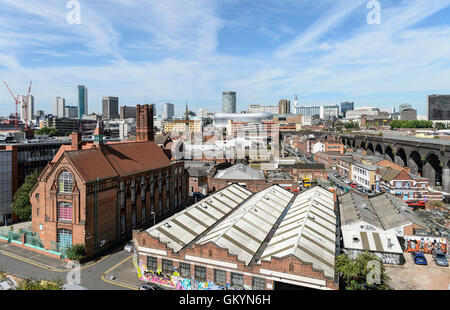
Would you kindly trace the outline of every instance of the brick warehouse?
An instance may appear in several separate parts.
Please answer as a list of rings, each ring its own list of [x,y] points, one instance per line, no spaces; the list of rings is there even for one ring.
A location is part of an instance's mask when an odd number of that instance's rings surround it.
[[[338,252],[337,242],[338,229],[335,212],[333,194],[318,186],[300,194],[296,195],[276,185],[255,194],[234,183],[145,231],[133,230],[133,239],[135,247],[134,264],[140,280],[180,290],[201,289],[211,290],[218,289],[240,289],[267,290],[292,288],[323,289],[339,289],[334,268],[335,257]]]
[[[37,233],[46,249],[58,252],[63,248],[76,244],[85,244],[87,257],[96,256],[104,250],[130,238],[132,230],[139,227],[145,228],[173,213],[177,209],[184,207],[187,196],[187,176],[183,162],[171,162],[162,150],[154,143],[153,122],[153,107],[148,105],[137,105],[137,140],[132,142],[103,144],[100,129],[96,128],[95,141],[89,148],[81,144],[81,135],[72,133],[72,145],[60,151],[52,162],[44,169],[30,195],[32,206],[32,230]]]

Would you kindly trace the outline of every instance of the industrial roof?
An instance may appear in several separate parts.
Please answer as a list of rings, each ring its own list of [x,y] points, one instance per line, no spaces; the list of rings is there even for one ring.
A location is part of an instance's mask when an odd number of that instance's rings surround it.
[[[272,257],[281,258],[291,254],[306,263],[311,263],[314,269],[324,271],[325,276],[334,278],[334,270],[336,231],[336,217],[334,213],[334,197],[332,193],[320,187],[316,187],[298,195],[293,194],[276,184],[264,190],[254,194],[239,185],[233,184],[147,230],[150,235],[167,244],[175,253],[189,245],[213,243],[222,248],[227,249],[230,254],[236,256],[248,265],[266,260],[270,261]]]
[[[395,234],[393,233],[380,232],[356,231],[342,231],[343,240],[344,248],[374,252],[395,253],[401,254],[403,252],[399,242]]]
[[[204,199],[192,206],[180,212],[152,227],[146,231],[154,237],[159,238],[161,242],[167,243],[167,246],[175,252],[177,252],[187,245],[219,221],[226,215],[253,194],[251,192],[240,186],[233,184]]]
[[[253,169],[243,164],[236,164],[236,165],[220,171],[216,174],[214,178],[218,179],[239,180],[265,180],[263,171]]]
[[[334,277],[335,246],[336,236],[336,217],[334,211],[334,202],[332,193],[320,187],[316,187],[298,195],[295,199],[261,256],[261,260],[270,260],[272,256],[280,258],[289,255],[293,255],[299,258],[302,262],[312,263],[313,268],[324,271],[324,274],[329,277]]]
[[[278,186],[273,186],[255,194],[248,200],[239,206],[231,215],[196,242],[202,244],[206,243],[210,241],[223,248],[228,249],[229,253],[239,256],[237,257],[248,265],[271,230],[273,226],[287,206],[294,195],[288,191]]]
[[[341,226],[344,226],[352,224],[358,221],[363,221],[380,228],[384,230],[388,230],[397,227],[407,225],[413,223],[425,227],[425,225],[415,216],[413,212],[409,210],[406,203],[402,200],[388,193],[384,193],[370,198],[366,198],[354,192],[350,192],[340,197],[340,204]]]

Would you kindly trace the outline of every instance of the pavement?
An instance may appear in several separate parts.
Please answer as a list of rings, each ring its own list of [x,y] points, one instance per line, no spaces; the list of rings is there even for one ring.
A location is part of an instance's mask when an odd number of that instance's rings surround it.
[[[433,259],[431,254],[425,254],[428,264],[429,265],[416,265],[413,261],[410,253],[404,253],[406,263],[400,266],[392,265],[385,265],[386,273],[390,278],[390,286],[397,290],[450,290],[450,267],[445,267],[437,266]]]
[[[92,290],[135,290],[139,288],[140,281],[137,278],[132,261],[132,253],[125,252],[122,247],[118,247],[95,260],[80,265],[80,285]],[[64,283],[68,283],[68,275],[73,279],[73,271],[69,275],[70,270],[65,261],[55,258],[50,257],[25,249],[20,248],[9,244],[0,243],[0,270],[12,275],[23,278],[31,278],[41,280],[54,280],[59,279]],[[109,277],[111,274],[115,276],[112,281]]]

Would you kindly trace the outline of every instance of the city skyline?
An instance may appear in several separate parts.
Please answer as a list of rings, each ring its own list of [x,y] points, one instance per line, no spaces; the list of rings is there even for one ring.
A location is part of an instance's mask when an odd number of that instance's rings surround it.
[[[446,18],[450,11],[450,3],[445,0],[397,2],[388,0],[381,2],[381,24],[368,24],[366,1],[360,1],[350,5],[344,1],[269,1],[252,5],[250,10],[244,1],[193,1],[154,3],[144,4],[139,1],[105,3],[98,1],[81,2],[81,21],[79,25],[66,23],[67,1],[56,1],[51,4],[4,0],[0,0],[2,6],[0,32],[0,78],[8,82],[15,93],[22,92],[29,80],[33,80],[33,92],[36,108],[51,111],[54,96],[62,96],[70,106],[76,103],[76,85],[85,85],[89,90],[90,111],[101,112],[101,99],[113,90],[125,105],[132,106],[136,104],[155,103],[174,102],[176,115],[182,114],[186,100],[193,111],[203,107],[210,112],[221,112],[221,93],[230,88],[238,93],[237,111],[246,110],[251,104],[274,105],[283,97],[293,101],[294,95],[298,93],[300,105],[328,105],[348,101],[355,102],[355,106],[377,106],[384,110],[408,102],[424,116],[428,94],[449,94],[448,81],[440,77],[449,76],[450,24]],[[0,93],[0,115],[8,115],[15,110],[7,91],[3,89]],[[123,19],[111,18],[119,12]],[[139,18],[140,14],[156,18]],[[143,20],[132,24],[126,20]]]

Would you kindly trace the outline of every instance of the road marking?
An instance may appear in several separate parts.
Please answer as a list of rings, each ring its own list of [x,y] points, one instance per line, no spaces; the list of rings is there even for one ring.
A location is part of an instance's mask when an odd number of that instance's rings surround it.
[[[91,267],[105,259],[109,257],[110,255],[105,256],[98,260],[94,262],[80,268],[72,269],[63,269],[53,268],[26,258],[10,253],[6,251],[0,251],[2,254],[11,257],[15,259],[20,260],[46,270],[56,272],[67,272],[75,270],[80,270],[85,269]]]
[[[127,260],[133,257],[131,256],[128,257],[118,263],[114,266],[109,269],[102,274],[101,279],[105,282],[115,285],[120,286],[131,289],[132,290],[137,290],[137,288],[129,285],[115,282],[106,279],[105,275],[109,273]]]

